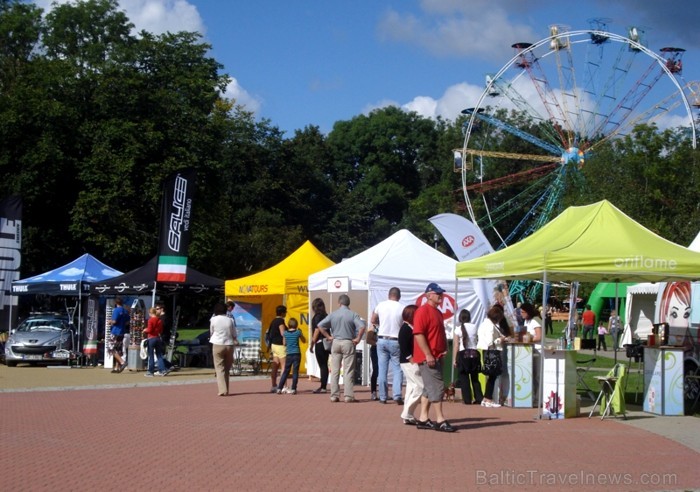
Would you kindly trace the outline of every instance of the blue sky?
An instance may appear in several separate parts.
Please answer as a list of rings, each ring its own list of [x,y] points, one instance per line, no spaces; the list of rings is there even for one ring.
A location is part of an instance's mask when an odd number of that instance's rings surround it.
[[[206,41],[213,45],[212,53],[233,80],[226,94],[262,118],[267,118],[291,137],[295,129],[313,125],[328,133],[335,123],[392,103],[430,117],[456,118],[460,110],[474,104],[483,89],[485,74],[498,71],[514,54],[511,44],[521,41],[534,42],[547,36],[550,24],[566,25],[573,29],[589,29],[589,18],[609,18],[608,31],[624,35],[630,25],[641,26],[646,31],[647,47],[657,52],[663,46],[685,47],[683,78],[687,81],[700,79],[700,9],[686,0],[549,1],[539,0],[374,0],[334,1],[322,0],[120,0],[120,6],[138,28],[155,32],[195,30],[203,33]],[[50,0],[38,0],[37,5],[48,9]]]

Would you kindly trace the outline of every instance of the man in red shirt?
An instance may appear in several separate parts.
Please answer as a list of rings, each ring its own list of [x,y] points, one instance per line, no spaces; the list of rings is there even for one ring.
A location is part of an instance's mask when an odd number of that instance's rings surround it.
[[[586,309],[582,314],[582,323],[583,327],[582,336],[583,339],[594,339],[593,333],[595,325],[596,318],[595,314],[591,309],[591,305],[586,305]]]
[[[444,391],[444,384],[442,372],[443,366],[443,359],[447,352],[447,342],[442,314],[437,307],[441,302],[444,291],[437,283],[430,283],[427,287],[425,293],[427,301],[415,311],[413,324],[414,346],[412,362],[418,364],[420,372],[424,385],[421,401],[420,419],[416,423],[417,429],[431,429],[444,432],[455,432],[455,430],[445,418],[442,411],[442,399]],[[435,407],[436,421],[434,422],[429,419],[429,411],[431,406]]]

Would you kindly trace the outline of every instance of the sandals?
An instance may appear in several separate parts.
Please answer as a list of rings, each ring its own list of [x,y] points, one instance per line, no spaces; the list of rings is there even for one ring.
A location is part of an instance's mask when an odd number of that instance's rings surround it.
[[[416,419],[416,429],[428,429],[435,430],[440,432],[444,432],[451,433],[456,432],[456,428],[455,430],[448,421],[444,421],[440,423],[433,422],[429,419],[424,422]]]
[[[436,425],[436,429],[435,430],[442,432],[447,432],[449,433],[456,432],[456,429],[452,427],[450,423],[448,421],[444,421],[441,423],[434,424]]]
[[[419,429],[424,429],[435,430],[437,429],[437,425],[429,419],[425,421],[416,420],[416,428]]]

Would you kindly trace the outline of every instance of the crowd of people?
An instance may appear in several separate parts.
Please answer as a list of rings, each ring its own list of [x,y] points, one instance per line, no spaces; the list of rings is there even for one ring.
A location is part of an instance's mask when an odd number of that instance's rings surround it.
[[[358,313],[350,309],[350,297],[345,294],[338,296],[337,308],[329,314],[322,299],[317,298],[312,301],[310,352],[314,355],[320,371],[319,387],[313,390],[314,394],[329,394],[330,402],[356,403],[354,388],[358,344],[365,340],[371,345],[371,400],[384,404],[390,402],[401,406],[400,418],[403,424],[445,432],[456,432],[443,413],[442,404],[445,395],[444,366],[450,362],[454,368],[463,404],[497,408],[503,405],[503,391],[495,397],[496,385],[504,370],[502,353],[505,345],[514,341],[524,341],[540,346],[545,335],[551,333],[552,311],[547,311],[543,322],[541,308],[526,302],[517,304],[514,314],[516,323],[511,329],[502,306],[496,303],[487,310],[485,319],[478,326],[473,323],[470,311],[462,308],[452,332],[452,361],[446,361],[448,346],[443,316],[438,307],[445,291],[437,283],[431,283],[425,288],[423,304],[401,305],[401,290],[396,287],[390,289],[386,300],[379,302],[371,313],[369,327]],[[280,305],[266,331],[265,340],[271,354],[270,377],[271,393],[296,395],[301,361],[301,346],[306,340],[297,320],[293,317],[286,321],[287,307]],[[233,302],[229,301],[228,306],[216,304],[211,321],[210,333],[219,396],[229,395],[229,376],[233,360],[233,350],[237,343],[236,326],[233,317]],[[167,374],[156,337],[159,332],[158,313],[152,312],[153,328],[149,320],[149,373],[153,373],[157,361],[159,373]],[[613,334],[613,347],[622,328],[619,316],[613,311],[606,327],[599,319],[597,329],[599,348],[606,350],[605,334]],[[582,316],[582,333],[589,337],[595,326],[595,316],[588,305]],[[480,379],[481,374],[487,378],[483,389]],[[538,383],[539,374],[534,373],[535,387]],[[376,335],[365,339],[365,333]],[[150,337],[155,340],[151,350]],[[118,315],[113,324],[118,324]],[[291,385],[286,384],[291,376]]]

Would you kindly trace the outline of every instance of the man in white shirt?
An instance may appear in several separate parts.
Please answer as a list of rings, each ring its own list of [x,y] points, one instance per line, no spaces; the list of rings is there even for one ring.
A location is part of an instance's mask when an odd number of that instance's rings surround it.
[[[400,288],[393,287],[389,290],[388,299],[379,303],[375,308],[371,321],[372,325],[376,327],[378,336],[377,347],[379,372],[378,376],[379,398],[380,403],[386,403],[388,398],[388,373],[389,363],[391,363],[392,373],[392,385],[393,401],[403,406],[402,391],[403,373],[400,366],[400,352],[398,340],[398,333],[403,322],[402,315],[404,306],[399,303],[401,295]]]

